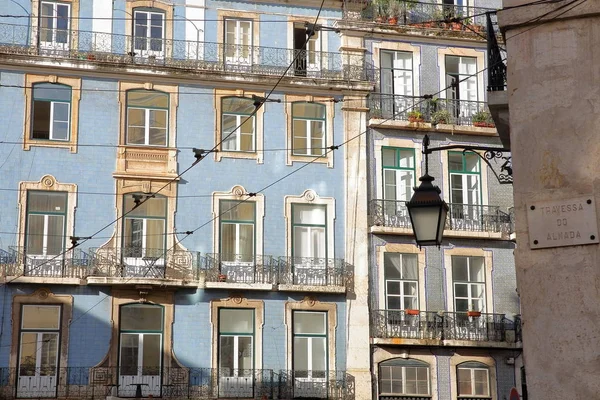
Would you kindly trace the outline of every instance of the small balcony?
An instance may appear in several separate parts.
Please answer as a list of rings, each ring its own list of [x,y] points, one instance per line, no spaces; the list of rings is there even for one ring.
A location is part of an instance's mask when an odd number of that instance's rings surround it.
[[[3,269],[2,274],[9,279],[24,282],[46,282],[49,278],[53,280],[57,278],[66,283],[79,283],[79,281],[89,270],[91,263],[91,256],[87,253],[79,249],[74,249],[58,255],[50,255],[30,254],[25,247],[9,247],[8,251],[2,250],[0,254],[0,263]]]
[[[507,319],[504,314],[500,314],[473,312],[436,312],[412,310],[374,310],[371,316],[371,337],[381,339],[412,339],[403,344],[418,344],[425,340],[434,340],[448,345],[467,342],[492,342],[514,344],[520,341],[520,318],[515,318],[515,322]]]
[[[204,254],[205,284],[207,288],[239,288],[273,290],[273,285],[277,283],[278,263],[277,259],[268,255],[221,254],[217,253]]]
[[[433,130],[446,131],[466,130],[467,132],[473,130],[472,128],[488,128],[490,135],[495,135],[496,131],[486,102],[454,99],[437,98],[426,100],[420,97],[378,93],[374,93],[369,96],[370,117],[373,123],[378,124],[376,120],[380,119],[405,122],[397,127],[412,126],[423,129],[428,128]],[[396,127],[392,121],[390,127]]]
[[[509,213],[504,212],[497,206],[448,203],[449,209],[444,236],[470,236],[502,239],[507,237],[513,232],[513,222]],[[405,201],[375,199],[370,201],[369,214],[369,222],[372,233],[412,234],[412,227]]]
[[[279,290],[290,291],[303,291],[320,292],[343,293],[351,287],[353,272],[349,265],[343,259],[327,258],[299,257],[281,257],[279,260],[279,273],[278,278]]]
[[[302,398],[317,399],[340,399],[353,400],[355,397],[355,381],[353,376],[343,371],[310,371],[288,370],[281,370],[278,374],[278,384],[280,399],[298,399]]]
[[[170,281],[174,284],[197,284],[198,278],[199,253],[181,250],[158,248],[145,248],[136,246],[115,248],[107,247],[90,249],[93,256],[92,267],[87,275],[88,283],[120,283],[159,280],[163,282]]]
[[[163,39],[154,37],[149,44],[145,38],[141,40],[131,35],[124,35],[77,30],[61,31],[61,43],[43,43],[38,46],[31,45],[32,40],[31,35],[36,34],[36,30],[31,30],[26,25],[0,24],[0,53],[9,54],[46,57],[50,60],[71,60],[75,62],[87,61],[112,65],[165,67],[186,70],[213,72],[227,72],[243,74],[279,76],[285,73],[289,77],[319,79],[343,81],[364,81],[369,79],[363,55],[257,46],[246,46],[221,43]],[[286,73],[286,70],[295,58],[294,64]]]
[[[384,2],[378,2],[371,0],[344,0],[344,9],[343,20],[350,21],[373,22],[383,27],[406,26],[418,28],[468,32],[474,34],[485,35],[486,17],[487,12],[495,13],[496,9],[480,7],[446,4],[431,1],[427,2],[404,0],[392,0]],[[453,19],[460,19],[463,23],[452,22]]]

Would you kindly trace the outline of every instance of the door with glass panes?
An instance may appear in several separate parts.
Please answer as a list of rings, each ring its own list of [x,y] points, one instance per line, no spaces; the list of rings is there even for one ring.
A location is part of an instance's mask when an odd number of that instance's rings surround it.
[[[44,49],[57,50],[69,50],[70,24],[70,5],[51,1],[42,1],[40,5],[40,14],[39,18],[40,28],[39,33],[40,47]]]
[[[17,398],[33,398],[56,397],[58,377],[58,356],[60,340],[61,305],[21,305],[21,323],[19,339],[19,359],[17,379]]]
[[[449,89],[444,90],[448,109],[453,117],[457,118],[460,125],[470,125],[472,115],[478,111],[478,87],[477,64],[477,59],[473,57],[446,56],[445,61],[446,80],[445,84]]]
[[[381,60],[381,108],[384,117],[389,117],[396,116],[396,120],[401,116],[406,116],[406,114],[412,110],[416,103],[414,98],[413,73],[413,57],[411,52],[406,52],[386,50],[381,50],[380,54]]]
[[[218,344],[219,384],[219,397],[229,397],[253,398],[254,388],[254,309],[238,309],[220,308],[219,313],[219,340]]]
[[[292,253],[294,272],[294,284],[321,285],[326,284],[327,280],[328,270],[326,226],[326,205],[292,204],[292,240],[293,244]]]
[[[252,63],[253,50],[252,45],[252,20],[234,19],[225,19],[225,41],[224,45],[225,63],[231,65],[251,65]]]
[[[478,155],[473,153],[453,152],[448,152],[448,159],[450,178],[450,220],[453,229],[464,230],[480,230],[483,217],[481,183],[480,160]]]
[[[299,398],[307,397],[316,398],[327,398],[327,382],[328,372],[327,361],[328,357],[327,330],[327,312],[294,311],[292,316],[293,320],[293,349],[292,353],[293,361],[294,387],[294,397]]]
[[[140,197],[144,199],[143,195],[125,195],[123,213],[128,212],[123,221],[123,246],[121,250],[123,259],[123,276],[133,277],[165,278],[165,233],[167,198],[160,196],[148,199],[138,205],[135,203],[140,201]]]
[[[312,35],[308,37],[309,32],[305,24],[294,24],[294,46],[295,66],[294,71],[295,75],[302,76],[310,75],[310,72],[316,72],[321,70],[322,31],[312,31]]]
[[[163,324],[164,310],[162,306],[135,303],[121,306],[120,311],[120,333],[119,338],[120,342],[119,361],[119,383],[118,392],[120,397],[135,397],[138,384],[141,388],[143,397],[159,397],[161,393]]]
[[[384,147],[382,150],[383,200],[383,214],[385,226],[400,227],[410,228],[410,220],[406,206],[406,202],[410,201],[415,183],[415,149],[403,148]]]
[[[154,12],[150,10],[134,10],[134,53],[139,56],[146,57],[164,58],[165,54],[165,20],[163,12]]]

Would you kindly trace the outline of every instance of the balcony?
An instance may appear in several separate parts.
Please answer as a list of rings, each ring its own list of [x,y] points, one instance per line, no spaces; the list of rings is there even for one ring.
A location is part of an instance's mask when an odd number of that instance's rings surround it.
[[[269,290],[273,290],[273,285],[277,283],[278,264],[278,260],[272,256],[264,255],[255,255],[229,254],[225,255],[216,253],[208,254],[204,254],[205,268],[206,271],[205,280],[207,288],[240,288]]]
[[[438,29],[469,32],[475,34],[485,35],[486,18],[485,13],[494,13],[496,9],[480,7],[444,4],[432,1],[424,2],[405,0],[393,0],[384,3],[371,0],[344,0],[344,9],[343,20],[348,21],[371,22],[390,27],[395,26],[410,26],[419,28]],[[451,22],[453,18],[461,18],[463,23]]]
[[[101,284],[112,283],[134,283],[142,281],[148,282],[154,280],[159,281],[163,284],[185,285],[186,284],[197,285],[198,277],[198,267],[199,253],[181,250],[170,249],[166,251],[162,248],[145,248],[135,246],[114,248],[109,247],[89,249],[93,256],[92,267],[87,274],[88,282]]]
[[[490,110],[494,121],[498,129],[498,134],[504,147],[510,148],[510,137],[509,114],[508,103],[507,78],[506,51],[500,47],[496,36],[492,35],[488,35],[487,49],[488,75],[488,95]],[[497,30],[497,16],[487,15],[487,30],[490,32]]]
[[[375,310],[371,316],[371,337],[381,339],[413,339],[402,342],[405,344],[421,344],[425,339],[429,344],[452,345],[468,342],[491,342],[513,344],[520,341],[520,318],[515,318],[515,322],[507,319],[504,314],[499,314],[472,312],[438,312],[407,310]]]
[[[23,398],[57,397],[63,399],[104,399],[109,396],[128,397],[135,397],[138,384],[143,398],[186,399],[213,399],[217,398],[276,399],[313,398],[327,398],[333,400],[354,400],[354,377],[342,371],[329,372],[325,371],[297,371],[261,369],[253,369],[245,370],[221,368],[147,367],[139,370],[115,367],[62,367],[47,371],[45,376],[19,376],[16,368],[2,367],[0,371],[0,398],[8,400]],[[46,382],[45,386],[39,385],[41,378]]]
[[[501,211],[498,206],[459,204],[450,203],[444,235],[449,237],[466,236],[506,239],[513,231],[513,221],[509,213]],[[369,223],[372,233],[392,233],[412,235],[412,227],[405,201],[375,199],[370,201],[369,214]]]
[[[288,291],[303,291],[318,292],[345,293],[347,289],[351,289],[351,284],[353,273],[350,267],[343,259],[323,258],[301,257],[281,257],[279,260],[279,290]]]
[[[369,101],[371,124],[383,126],[383,124],[373,120],[381,119],[392,121],[403,121],[399,124],[384,122],[391,127],[410,127],[443,131],[454,132],[458,130],[484,132],[491,136],[497,134],[486,102],[438,98],[425,100],[421,97],[376,93],[372,93],[369,97]]]
[[[23,247],[9,247],[9,251],[0,251],[0,264],[2,267],[2,275],[8,279],[22,282],[43,283],[60,278],[61,282],[79,284],[81,279],[90,268],[91,258],[89,254],[79,249],[70,250],[61,255],[47,255],[31,254]]]
[[[37,46],[31,45],[30,28],[23,25],[0,24],[0,53],[18,55],[46,57],[50,60],[71,60],[75,62],[90,61],[95,63],[127,66],[131,65],[174,68],[187,71],[223,72],[273,76],[279,77],[285,72],[288,77],[319,79],[345,81],[363,81],[369,79],[363,55],[327,52],[314,52],[291,49],[255,46],[230,45],[222,43],[202,42],[179,40],[152,39],[150,44],[129,35],[124,35],[75,30],[61,32],[63,38],[62,43],[53,43]],[[286,70],[296,55],[298,56],[292,68]]]

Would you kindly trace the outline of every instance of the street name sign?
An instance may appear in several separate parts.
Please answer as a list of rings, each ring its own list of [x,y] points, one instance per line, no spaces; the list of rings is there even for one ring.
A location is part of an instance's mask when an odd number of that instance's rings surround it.
[[[553,201],[543,201],[526,204],[529,230],[529,241],[531,249],[536,249],[589,244],[599,243],[598,226],[596,216],[596,209],[594,196],[589,196]]]

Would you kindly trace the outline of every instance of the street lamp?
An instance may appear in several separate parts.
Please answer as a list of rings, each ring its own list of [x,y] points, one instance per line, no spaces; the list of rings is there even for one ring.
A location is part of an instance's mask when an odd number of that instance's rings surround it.
[[[476,146],[450,145],[433,148],[429,148],[429,138],[426,134],[423,139],[423,145],[422,152],[425,156],[425,174],[419,179],[421,183],[419,187],[415,187],[413,196],[406,205],[410,218],[417,246],[440,246],[443,239],[443,233],[449,208],[446,202],[440,197],[441,191],[438,187],[433,185],[434,178],[428,174],[428,157],[432,152],[437,151],[456,149],[462,149],[464,153],[468,151],[478,155],[491,169],[501,184],[512,183],[512,170],[510,158],[503,156],[503,152],[510,152],[510,149],[492,147]],[[490,163],[490,159],[501,159],[505,161],[501,166],[501,173],[497,174]],[[485,151],[484,157],[475,150]]]

